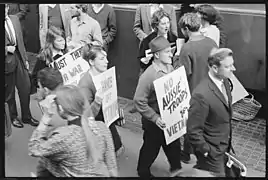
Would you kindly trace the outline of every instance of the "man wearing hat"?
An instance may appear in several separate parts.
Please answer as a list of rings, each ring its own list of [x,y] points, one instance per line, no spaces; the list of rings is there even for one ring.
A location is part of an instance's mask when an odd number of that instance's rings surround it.
[[[178,139],[172,143],[168,145],[166,145],[164,134],[163,130],[161,129],[165,127],[165,122],[161,119],[155,91],[153,81],[173,71],[172,62],[172,58],[171,45],[166,38],[162,36],[158,36],[149,43],[150,50],[153,55],[154,59],[152,63],[145,71],[141,76],[138,83],[134,97],[134,104],[138,111],[142,116],[142,127],[144,131],[143,138],[143,144],[140,151],[137,170],[140,177],[152,177],[150,170],[151,166],[157,157],[160,149],[161,145],[165,153],[170,164],[170,170],[171,174],[176,173],[181,169],[180,154],[180,140]]]

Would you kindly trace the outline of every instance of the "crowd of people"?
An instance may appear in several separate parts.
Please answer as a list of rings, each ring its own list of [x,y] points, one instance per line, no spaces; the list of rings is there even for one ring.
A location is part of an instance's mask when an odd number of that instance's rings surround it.
[[[8,104],[13,126],[21,129],[26,122],[36,127],[29,141],[29,155],[39,158],[36,175],[40,177],[118,177],[117,157],[125,150],[115,125],[121,124],[122,116],[107,128],[105,124],[102,109],[103,95],[93,82],[94,77],[106,71],[108,67],[107,53],[110,44],[116,36],[116,15],[112,7],[107,4],[39,4],[39,11],[40,26],[39,30],[41,50],[37,56],[37,60],[31,76],[29,76],[29,65],[23,39],[23,33],[18,15],[10,15],[9,8],[14,4],[5,4],[5,100]],[[140,113],[142,117],[143,143],[139,153],[137,172],[140,177],[153,177],[150,168],[162,147],[170,164],[170,176],[183,175],[181,162],[188,163],[192,162],[191,153],[197,157],[196,169],[201,169],[209,172],[214,176],[225,176],[225,165],[227,161],[223,154],[231,149],[231,121],[232,110],[231,105],[232,99],[228,79],[235,70],[232,50],[226,48],[226,37],[222,27],[223,19],[219,12],[213,6],[206,4],[198,5],[182,4],[180,17],[177,21],[174,6],[167,4],[142,4],[137,7],[133,30],[140,42],[139,47],[138,59],[140,63],[140,77],[133,100],[135,106],[131,111]],[[184,136],[183,151],[179,138],[167,146],[163,130],[167,126],[161,118],[153,82],[157,79],[170,73],[181,66],[185,66],[191,97],[187,123],[187,132]],[[80,80],[77,86],[64,85],[61,74],[57,66],[49,66],[57,59],[75,48],[82,46],[82,57],[89,64],[90,68]],[[36,100],[40,101],[45,99],[49,105],[48,109],[44,109],[42,118],[38,121],[32,117],[29,106],[31,93],[36,93]],[[15,98],[15,87],[17,88],[21,105],[22,119],[18,119]],[[182,46],[180,52],[177,52],[176,43],[177,38],[183,38],[185,42]]]

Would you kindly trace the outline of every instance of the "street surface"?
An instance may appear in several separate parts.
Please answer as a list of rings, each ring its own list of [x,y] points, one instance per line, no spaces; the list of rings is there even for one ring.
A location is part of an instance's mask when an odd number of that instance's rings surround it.
[[[5,140],[5,177],[31,177],[31,172],[35,172],[36,167],[37,163],[37,158],[34,158],[28,155],[28,141],[31,136],[34,127],[29,125],[25,125],[22,129],[12,127],[12,135]],[[125,147],[125,153],[118,158],[119,175],[122,177],[138,177],[137,174],[136,169],[139,151],[142,144],[142,134],[140,133],[134,132],[126,128],[118,127],[119,134],[121,135],[122,140]],[[165,155],[162,149],[161,149],[160,153],[151,168],[151,173],[158,177],[169,177],[169,166]],[[40,119],[41,113],[35,101],[31,100],[31,108],[32,114],[36,119]],[[265,177],[265,174],[260,172],[248,169],[248,177]],[[182,163],[183,169],[186,171],[191,171],[192,164],[189,165]],[[18,102],[17,104],[18,108],[20,109]],[[20,117],[20,111],[18,111],[19,115]]]

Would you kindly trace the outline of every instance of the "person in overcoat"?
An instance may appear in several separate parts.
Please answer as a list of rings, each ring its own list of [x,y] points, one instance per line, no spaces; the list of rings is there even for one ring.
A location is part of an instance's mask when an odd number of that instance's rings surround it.
[[[190,102],[190,106],[188,114],[187,129],[188,139],[194,150],[197,160],[195,168],[208,171],[214,174],[214,176],[225,176],[225,165],[227,161],[225,157],[225,152],[227,152],[231,144],[231,134],[232,126],[231,128],[232,108],[232,100],[230,84],[228,80],[231,76],[233,71],[235,71],[232,49],[224,48],[219,49],[215,48],[212,51],[208,59],[209,72],[207,77],[203,79],[198,86],[194,90]]]
[[[8,15],[9,4],[5,4],[5,102],[7,102],[9,107],[11,119],[13,126],[18,128],[22,128],[23,126],[22,122],[36,126],[38,125],[38,121],[34,119],[31,115],[30,108],[30,91],[31,85],[28,71],[29,67],[28,59],[25,48],[23,38],[20,22],[18,17],[14,15]],[[20,101],[21,115],[22,119],[20,120],[18,116],[15,98],[15,87],[17,88]]]

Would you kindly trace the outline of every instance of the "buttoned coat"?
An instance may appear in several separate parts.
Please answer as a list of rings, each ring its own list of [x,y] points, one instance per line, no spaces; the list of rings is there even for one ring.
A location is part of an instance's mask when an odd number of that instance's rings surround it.
[[[206,77],[194,90],[190,101],[190,105],[187,124],[187,134],[189,135],[189,139],[195,150],[203,154],[207,152],[209,155],[214,156],[217,154],[222,154],[226,151],[230,144],[231,119],[232,115],[232,108],[231,104],[232,100],[230,85],[227,79],[224,82],[228,98],[228,103],[225,99],[222,93],[210,77]]]

